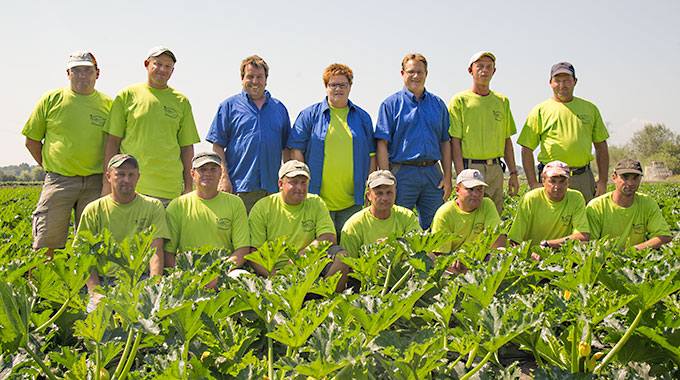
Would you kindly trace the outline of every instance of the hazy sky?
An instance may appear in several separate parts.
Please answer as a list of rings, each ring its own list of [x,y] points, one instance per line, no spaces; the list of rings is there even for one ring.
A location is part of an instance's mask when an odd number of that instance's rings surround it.
[[[552,95],[548,82],[550,65],[563,60],[574,64],[579,81],[574,94],[596,104],[610,128],[610,144],[623,144],[646,123],[661,123],[680,134],[680,94],[680,25],[680,1],[584,1],[554,2],[544,1],[317,1],[119,1],[113,2],[73,1],[2,1],[0,20],[1,71],[0,166],[24,162],[33,163],[20,132],[41,93],[67,84],[65,63],[70,52],[81,49],[92,50],[102,70],[96,88],[112,97],[125,86],[146,80],[143,62],[149,48],[166,44],[179,58],[169,84],[189,97],[202,141],[221,101],[241,90],[239,68],[242,58],[257,53],[271,66],[267,89],[287,106],[293,123],[300,110],[323,99],[322,70],[334,61],[349,65],[356,78],[349,98],[375,118],[380,104],[387,96],[403,88],[399,64],[406,53],[421,52],[430,62],[426,88],[447,102],[454,94],[471,86],[471,78],[466,69],[470,55],[480,50],[490,50],[497,56],[497,70],[490,87],[508,96],[519,132],[531,108]],[[209,145],[203,141],[196,150],[209,150]]]

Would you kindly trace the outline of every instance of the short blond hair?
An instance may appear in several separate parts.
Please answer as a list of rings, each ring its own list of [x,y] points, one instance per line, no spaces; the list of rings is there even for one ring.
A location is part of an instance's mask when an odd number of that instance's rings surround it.
[[[410,53],[405,56],[402,61],[402,70],[405,70],[405,66],[408,61],[413,60],[422,62],[424,65],[426,71],[428,66],[426,58],[421,54],[419,53]]]
[[[248,65],[252,65],[256,68],[263,68],[265,73],[265,77],[268,77],[269,68],[266,62],[260,57],[256,55],[252,55],[244,59],[241,64],[240,69],[241,75],[241,79],[243,79],[245,75],[245,69]]]

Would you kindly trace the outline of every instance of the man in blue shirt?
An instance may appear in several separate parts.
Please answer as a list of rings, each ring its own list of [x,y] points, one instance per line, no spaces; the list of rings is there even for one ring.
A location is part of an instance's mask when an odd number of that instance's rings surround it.
[[[369,173],[375,170],[375,144],[371,119],[367,112],[355,105],[348,99],[353,79],[353,71],[345,65],[336,63],[324,69],[323,79],[327,95],[324,100],[301,111],[293,126],[288,141],[288,146],[291,150],[291,158],[308,164],[311,172],[309,192],[320,195],[328,207],[338,238],[346,220],[361,209],[364,203],[365,183]]]
[[[222,159],[222,176],[220,181],[219,190],[236,194],[243,199],[248,213],[257,200],[269,194],[278,192],[277,173],[282,161],[288,161],[289,153],[285,146],[290,128],[290,120],[286,107],[265,89],[269,70],[267,63],[256,54],[243,60],[240,67],[243,90],[221,103],[205,140],[213,143],[213,149]]]
[[[404,89],[388,97],[381,105],[378,116],[375,133],[377,162],[380,169],[391,169],[397,180],[397,189],[396,204],[411,209],[415,206],[418,210],[420,225],[424,230],[429,228],[436,210],[449,198],[452,189],[451,172],[451,148],[449,142],[449,119],[447,107],[439,97],[425,90],[425,80],[428,72],[426,58],[419,54],[409,54],[403,59],[401,74],[404,81]]]

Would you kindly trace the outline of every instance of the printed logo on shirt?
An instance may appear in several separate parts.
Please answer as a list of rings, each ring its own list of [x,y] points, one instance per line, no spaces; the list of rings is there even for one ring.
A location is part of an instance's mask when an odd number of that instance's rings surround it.
[[[165,115],[171,118],[176,119],[179,115],[179,113],[175,110],[172,108],[165,106],[164,107]]]
[[[633,224],[632,229],[634,234],[641,235],[642,235],[645,233],[644,226],[643,224]]]
[[[495,120],[501,122],[503,119],[503,113],[500,111],[494,110],[492,111],[494,116]]]
[[[308,232],[313,232],[315,229],[315,224],[313,220],[304,220],[306,221],[302,221],[302,225],[303,231]]]
[[[103,127],[107,118],[100,116],[91,114],[90,117],[91,124],[98,127]]]
[[[583,124],[589,124],[593,121],[592,120],[590,116],[591,115],[583,114],[580,115],[577,115],[577,116]]]
[[[231,224],[231,220],[228,218],[216,218],[216,222],[217,228],[218,230],[222,230],[226,231],[230,229]]]
[[[482,233],[484,229],[484,224],[482,223],[475,223],[473,227],[473,233],[478,234]]]
[[[145,217],[140,217],[135,220],[135,223],[137,232],[141,232],[142,231],[150,224],[149,222],[149,218]]]
[[[561,221],[563,225],[563,226],[567,227],[571,225],[572,220],[572,216],[570,215],[566,215],[568,216],[563,216],[561,217]]]

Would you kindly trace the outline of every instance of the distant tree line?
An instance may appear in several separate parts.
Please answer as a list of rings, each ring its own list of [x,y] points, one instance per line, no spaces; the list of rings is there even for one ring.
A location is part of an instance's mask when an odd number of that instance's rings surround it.
[[[636,132],[628,143],[620,146],[614,145],[609,147],[610,162],[612,166],[621,159],[627,157],[632,157],[641,162],[643,166],[649,166],[652,161],[661,161],[665,163],[665,166],[675,174],[680,174],[680,134],[676,134],[663,124],[647,124],[640,130]]]
[[[26,182],[43,181],[45,172],[42,167],[35,165],[31,166],[26,163],[22,163],[18,165],[12,165],[4,167],[0,167],[0,182]]]

